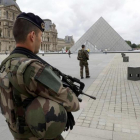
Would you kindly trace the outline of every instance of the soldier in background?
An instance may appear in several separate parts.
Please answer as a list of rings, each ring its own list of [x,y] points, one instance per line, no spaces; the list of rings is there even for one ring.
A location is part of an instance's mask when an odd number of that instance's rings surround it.
[[[82,45],[82,49],[78,51],[78,55],[77,59],[80,60],[80,73],[81,79],[85,78],[83,76],[83,70],[85,66],[85,68],[86,78],[90,78],[89,73],[89,69],[87,60],[89,60],[89,56],[87,50],[85,50],[85,45]]]
[[[35,15],[32,13],[21,13],[17,18],[14,25],[13,29],[13,33],[16,43],[16,47],[14,51],[3,61],[0,67],[0,105],[4,116],[11,132],[15,140],[63,140],[61,133],[65,130],[72,129],[74,125],[74,119],[71,112],[79,110],[79,103],[78,99],[71,89],[64,87],[58,75],[53,71],[52,67],[48,64],[44,65],[44,61],[36,55],[39,51],[40,46],[42,41],[42,34],[45,28],[44,21],[40,17]]]

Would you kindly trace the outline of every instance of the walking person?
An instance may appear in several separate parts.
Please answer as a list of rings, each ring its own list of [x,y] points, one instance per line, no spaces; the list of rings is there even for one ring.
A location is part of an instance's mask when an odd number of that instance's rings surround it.
[[[71,56],[71,52],[70,49],[68,53],[69,57],[70,58],[71,58],[70,54]]]
[[[89,56],[87,50],[85,50],[85,45],[80,46],[82,47],[82,49],[78,51],[78,55],[77,59],[81,62],[79,63],[80,67],[80,73],[81,79],[85,78],[83,76],[83,70],[85,66],[85,70],[86,78],[90,78],[89,73],[89,69],[87,60],[89,60]]]

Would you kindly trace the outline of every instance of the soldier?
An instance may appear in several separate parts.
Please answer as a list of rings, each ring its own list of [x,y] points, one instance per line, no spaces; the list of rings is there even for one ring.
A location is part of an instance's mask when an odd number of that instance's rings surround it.
[[[85,68],[86,78],[90,78],[89,73],[88,63],[87,60],[89,60],[89,56],[87,51],[85,49],[85,45],[82,45],[82,49],[78,51],[78,55],[77,59],[80,60],[80,73],[81,79],[85,78],[83,76],[83,69],[85,65]]]
[[[21,13],[17,18],[14,25],[13,29],[13,33],[16,43],[16,47],[14,51],[3,61],[0,67],[0,105],[4,116],[11,132],[15,140],[63,140],[61,133],[65,130],[72,129],[74,124],[74,119],[71,112],[79,110],[79,103],[78,99],[71,89],[64,87],[59,77],[53,70],[51,66],[42,64],[44,61],[36,55],[39,51],[42,39],[42,34],[45,28],[44,21],[38,16],[31,13]]]

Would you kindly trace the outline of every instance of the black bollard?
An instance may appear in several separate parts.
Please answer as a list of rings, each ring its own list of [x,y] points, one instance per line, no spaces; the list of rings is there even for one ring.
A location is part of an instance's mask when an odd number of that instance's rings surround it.
[[[135,81],[140,80],[140,67],[128,67],[127,74],[127,76],[128,80],[132,80]]]
[[[129,62],[129,57],[128,56],[124,56],[123,58],[123,62]]]

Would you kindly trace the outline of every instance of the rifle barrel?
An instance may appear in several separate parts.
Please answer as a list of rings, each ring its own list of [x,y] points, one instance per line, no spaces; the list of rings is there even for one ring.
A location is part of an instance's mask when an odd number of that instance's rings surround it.
[[[96,97],[94,97],[84,93],[82,93],[82,94],[91,98],[95,100],[96,100]]]

